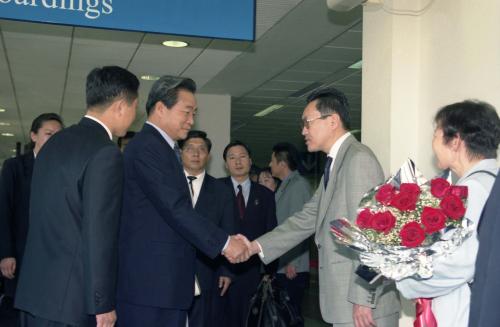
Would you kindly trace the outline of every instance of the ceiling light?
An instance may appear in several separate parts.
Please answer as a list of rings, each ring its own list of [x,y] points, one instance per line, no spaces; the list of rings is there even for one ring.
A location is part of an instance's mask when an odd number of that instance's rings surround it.
[[[159,79],[159,77],[154,75],[142,75],[141,78],[142,80],[151,81],[155,81]]]
[[[15,135],[11,133],[1,133],[2,136],[11,137],[13,137]]]
[[[359,60],[359,61],[349,66],[348,68],[353,69],[361,69],[362,67],[362,60]]]
[[[0,126],[10,126],[10,123],[4,122],[0,122]]]
[[[176,40],[167,40],[162,43],[164,46],[178,48],[187,47],[189,44],[187,42]]]
[[[277,110],[282,108],[285,105],[278,104],[274,104],[259,112],[254,115],[256,117],[262,117],[269,114],[270,113]]]
[[[1,108],[0,107],[0,112],[5,112],[6,110],[7,109]]]

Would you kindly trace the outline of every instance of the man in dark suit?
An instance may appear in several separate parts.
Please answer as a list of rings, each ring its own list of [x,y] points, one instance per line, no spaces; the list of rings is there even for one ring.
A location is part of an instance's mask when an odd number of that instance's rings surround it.
[[[117,239],[119,224],[123,176],[121,153],[112,140],[112,136],[123,136],[135,118],[139,82],[133,74],[120,67],[111,66],[93,69],[87,77],[86,88],[87,113],[80,122],[54,135],[44,146],[37,156],[32,178],[29,228],[24,258],[14,305],[23,311],[21,320],[22,326],[113,326],[117,316],[114,312],[117,259]]]
[[[498,300],[500,289],[500,239],[498,236],[500,232],[500,177],[497,175],[495,183],[484,208],[478,228],[479,248],[476,260],[474,280],[471,289],[471,304],[469,322],[469,327],[482,327],[497,326],[500,321],[500,312],[498,309]]]
[[[248,250],[243,242],[219,228],[208,219],[193,210],[189,189],[180,161],[180,151],[176,142],[185,138],[193,123],[197,107],[195,96],[196,84],[190,79],[176,80],[165,75],[153,84],[146,103],[147,121],[142,129],[129,143],[124,151],[125,183],[119,246],[118,317],[120,326],[174,326],[185,327],[187,314],[194,297],[196,248],[212,259],[222,253],[232,259],[243,253],[248,257]]]
[[[61,117],[54,113],[45,113],[38,116],[33,120],[30,131],[31,145],[30,150],[23,154],[6,160],[3,165],[0,182],[0,271],[5,283],[5,296],[1,303],[1,312],[13,317],[12,320],[18,321],[19,311],[13,309],[13,300],[17,283],[17,278],[21,265],[28,231],[30,191],[34,160],[41,148],[50,137],[62,129],[63,125]],[[0,312],[0,325],[8,324]]]
[[[250,150],[245,144],[239,141],[234,141],[226,146],[223,153],[223,157],[230,176],[222,179],[233,191],[236,201],[235,219],[238,223],[239,228],[238,232],[246,236],[249,240],[253,240],[271,230],[277,225],[274,195],[270,190],[259,184],[250,181],[249,173],[252,163]],[[232,268],[236,276],[234,281],[228,292],[228,307],[227,311],[229,322],[228,326],[234,327],[245,326],[246,319],[249,311],[249,303],[252,296],[256,291],[261,278],[262,262],[255,256],[247,262],[238,264]],[[274,274],[277,268],[277,262],[264,267],[266,274]]]
[[[188,134],[185,140],[179,141],[179,145],[182,151],[182,161],[194,208],[199,213],[208,218],[215,224],[230,234],[235,234],[234,207],[234,198],[230,190],[225,184],[208,174],[205,169],[209,160],[212,144],[205,132],[192,130]],[[231,283],[232,276],[227,266],[227,261],[220,257],[213,260],[198,250],[195,270],[201,293],[195,297],[188,313],[190,326],[201,327],[220,326],[220,321],[223,313],[227,290]]]

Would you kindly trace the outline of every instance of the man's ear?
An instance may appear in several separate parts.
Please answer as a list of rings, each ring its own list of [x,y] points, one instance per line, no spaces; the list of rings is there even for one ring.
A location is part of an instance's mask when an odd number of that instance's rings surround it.
[[[38,138],[36,133],[32,132],[30,132],[30,137],[32,142],[36,143],[37,139]]]

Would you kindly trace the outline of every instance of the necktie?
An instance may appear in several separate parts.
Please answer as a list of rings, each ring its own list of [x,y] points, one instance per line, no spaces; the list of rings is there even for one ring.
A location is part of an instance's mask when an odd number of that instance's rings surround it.
[[[332,162],[333,161],[331,157],[329,156],[328,156],[325,164],[324,171],[324,188],[326,189],[327,187],[330,175],[330,170]]]
[[[242,191],[242,187],[243,186],[239,185],[236,187],[238,188],[238,192],[236,198],[240,216],[240,219],[243,219],[245,211],[245,202],[244,197]]]
[[[179,147],[177,143],[175,143],[174,146],[173,150],[174,150],[176,156],[180,164],[181,163],[182,165],[181,156],[181,152]]]
[[[198,178],[194,176],[187,176],[188,181],[189,179],[189,184],[191,192],[192,197],[194,197],[194,194],[193,181]]]

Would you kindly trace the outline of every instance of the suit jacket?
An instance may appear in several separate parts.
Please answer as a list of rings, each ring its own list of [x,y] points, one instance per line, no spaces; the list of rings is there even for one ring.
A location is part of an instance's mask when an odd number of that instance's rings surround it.
[[[5,279],[5,293],[13,298],[15,293],[15,289],[22,261],[28,231],[30,190],[34,159],[34,155],[32,151],[17,157],[5,160],[1,173],[0,184],[0,260],[9,257],[14,257],[16,260],[16,276],[13,280]]]
[[[196,248],[209,257],[214,258],[220,254],[229,234],[220,229],[206,218],[200,215],[193,209],[186,179],[182,168],[172,148],[157,130],[149,124],[145,124],[142,130],[128,144],[124,153],[125,183],[121,225],[119,240],[119,257],[118,300],[132,304],[177,310],[186,310],[190,307],[194,294],[194,280],[196,257]]]
[[[309,202],[305,204],[302,210],[293,215],[271,232],[257,239],[263,249],[263,262],[269,262],[280,256],[314,233],[318,249],[319,269],[320,309],[324,320],[330,323],[352,323],[352,302],[373,308],[373,315],[374,319],[395,313],[400,310],[399,300],[393,284],[385,289],[382,285],[376,288],[370,286],[354,274],[353,267],[357,265],[355,253],[346,247],[335,243],[331,234],[329,224],[331,220],[344,217],[354,220],[357,215],[357,208],[364,193],[374,186],[383,182],[383,172],[375,156],[370,149],[357,141],[353,136],[349,136],[341,146],[335,160],[326,190],[324,189],[322,178],[315,193]]]
[[[498,295],[500,291],[500,239],[498,236],[500,232],[500,176],[497,177],[483,211],[478,229],[479,247],[475,265],[475,270],[474,281],[471,288],[471,300],[469,322],[469,327],[483,327],[496,326],[500,320],[500,310],[498,310]]]
[[[273,192],[258,183],[251,182],[249,197],[246,205],[244,218],[240,220],[237,206],[235,204],[234,218],[236,222],[237,231],[247,237],[251,241],[271,230],[277,225],[276,212],[276,207]],[[237,274],[252,270],[256,272],[256,274],[260,274],[261,261],[256,257],[252,257],[247,262],[238,264],[232,266],[232,270]],[[277,269],[277,262],[264,267],[267,274],[274,274]],[[233,191],[234,198],[236,198],[232,181],[230,177],[220,179]]]
[[[67,324],[79,325],[85,323],[90,315],[108,312],[114,309],[117,259],[116,246],[120,213],[123,178],[121,153],[100,124],[88,118],[83,118],[80,122],[58,133],[50,138],[39,153],[34,167],[31,190],[29,230],[15,303],[16,307],[39,317]]]
[[[222,182],[207,174],[206,173],[203,182],[198,199],[195,206],[195,210],[231,235],[236,233],[234,214],[234,198],[229,188]],[[197,251],[196,270],[196,274],[202,292],[211,290],[217,287],[218,277],[222,276],[233,277],[228,268],[228,262],[222,257],[218,257],[214,259],[208,257],[200,251]]]
[[[303,177],[297,171],[293,171],[280,185],[275,194],[277,220],[279,224],[283,223],[288,217],[301,210],[304,204],[310,200],[312,196],[312,192],[311,187],[307,180]],[[309,271],[309,249],[308,242],[304,241],[282,256],[279,260],[279,273],[286,273],[284,270],[286,266],[290,264],[296,267],[296,272],[305,272]]]

